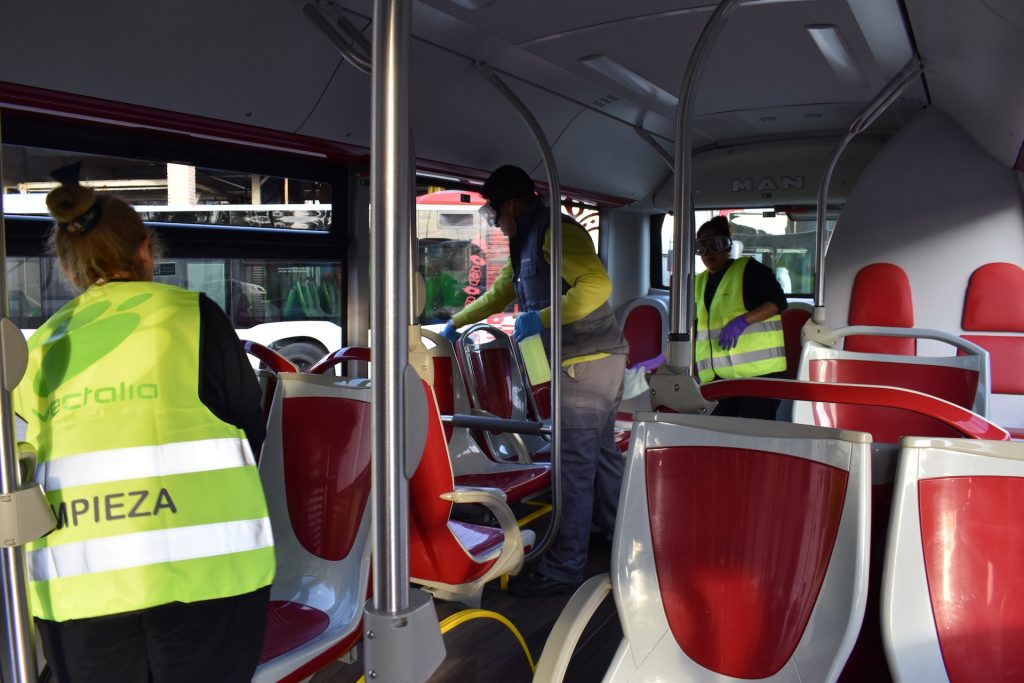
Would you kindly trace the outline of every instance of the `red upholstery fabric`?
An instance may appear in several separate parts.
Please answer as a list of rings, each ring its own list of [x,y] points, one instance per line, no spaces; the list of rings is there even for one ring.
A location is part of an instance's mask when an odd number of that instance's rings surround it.
[[[979,379],[977,372],[962,368],[913,363],[905,363],[844,359],[817,359],[809,363],[809,380],[816,382],[867,384],[893,386],[923,392],[969,409],[973,406]]]
[[[668,447],[647,450],[646,478],[653,551],[664,609],[673,635],[682,650],[698,664],[718,673],[739,678],[761,679],[773,675],[788,661],[804,633],[827,570],[841,518],[848,475],[844,470],[799,458],[763,451],[721,447]]]
[[[455,484],[463,486],[486,487],[498,488],[505,491],[508,502],[517,502],[530,495],[550,487],[551,474],[549,466],[542,466],[504,471],[461,475],[455,478]]]
[[[853,283],[848,320],[848,325],[865,325],[895,327],[914,327],[913,306],[909,279],[900,266],[889,263],[876,263],[864,267],[857,274]],[[868,336],[854,336],[845,338],[844,349],[849,351],[903,355],[916,355],[916,341],[911,338],[903,338]]]
[[[1024,332],[1024,297],[1019,296],[1024,290],[1024,270],[1015,264],[999,262],[984,265],[975,270],[970,279],[965,296],[962,323],[963,330],[986,331]]]
[[[478,557],[495,550],[499,548],[503,542],[503,535],[500,529],[473,524],[460,521],[450,521],[449,526],[462,545],[471,555]]]
[[[654,305],[640,304],[630,310],[623,324],[623,333],[629,344],[629,351],[627,359],[627,367],[631,367],[637,363],[654,358],[661,353],[662,343],[665,336],[662,326],[662,319],[660,311]]]
[[[1024,478],[981,476],[963,476],[921,480],[918,484],[922,539],[926,572],[936,628],[945,666],[951,681],[961,683],[1024,680],[1024,555],[1024,526],[1016,522],[1024,518]]]
[[[259,661],[261,664],[293,650],[312,640],[325,631],[329,624],[329,617],[324,612],[308,606],[288,601],[271,601],[268,605],[268,617],[263,648]]]
[[[505,350],[493,349],[482,349],[479,354],[472,354],[470,358],[477,381],[476,388],[481,408],[500,418],[513,418],[513,409],[512,387],[509,379],[511,375],[511,357]]]
[[[784,344],[787,362],[786,378],[791,379],[796,379],[801,351],[802,344],[801,339],[801,328],[811,316],[810,312],[800,308],[788,308],[781,313],[784,338]]]
[[[436,356],[432,357],[434,372],[433,387],[439,411],[443,415],[451,415],[455,413],[454,373],[455,365],[451,357]],[[450,442],[455,428],[449,424],[443,424],[446,442]]]
[[[988,350],[990,354],[991,392],[995,394],[1024,394],[1024,337],[1014,336],[972,335],[963,335],[963,338]]]
[[[449,520],[452,504],[440,498],[440,494],[452,491],[454,484],[446,443],[432,390],[424,383],[428,408],[428,432],[421,461],[409,484],[410,523],[409,528],[409,559],[411,576],[420,579],[455,584],[471,581],[483,575],[492,563],[476,563],[466,552],[449,527]]]
[[[370,490],[370,404],[361,401],[321,397],[295,397],[284,400],[282,420],[285,482],[289,515],[296,538],[311,553],[328,560],[341,560],[352,548]]]

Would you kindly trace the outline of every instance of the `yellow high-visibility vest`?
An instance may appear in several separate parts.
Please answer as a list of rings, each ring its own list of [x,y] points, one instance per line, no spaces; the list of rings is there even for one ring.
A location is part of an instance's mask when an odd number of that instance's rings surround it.
[[[777,314],[764,321],[749,325],[739,337],[735,346],[728,350],[722,349],[718,341],[720,330],[736,317],[747,312],[743,298],[743,275],[750,257],[743,257],[730,263],[715,293],[709,311],[705,305],[705,293],[709,276],[708,270],[695,277],[695,305],[697,324],[694,356],[699,379],[703,384],[718,378],[729,379],[760,376],[787,370],[781,316]]]
[[[34,479],[42,486],[59,523],[56,531],[26,546],[31,610],[36,617],[57,621],[116,614],[174,602],[193,602],[244,594],[270,584],[275,572],[274,550],[266,503],[245,432],[215,416],[199,399],[199,294],[150,282],[117,282],[93,287],[63,307],[30,338],[28,371],[14,393],[16,412],[28,421],[27,440],[37,446],[38,464]]]

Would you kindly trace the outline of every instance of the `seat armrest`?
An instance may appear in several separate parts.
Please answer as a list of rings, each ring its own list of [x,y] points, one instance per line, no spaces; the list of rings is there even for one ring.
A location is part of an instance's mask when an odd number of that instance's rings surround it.
[[[549,635],[537,665],[533,680],[537,683],[557,682],[563,679],[578,641],[593,615],[611,589],[609,574],[600,574],[586,581],[573,595],[561,613]]]
[[[484,583],[505,574],[516,574],[520,571],[525,551],[521,533],[514,515],[508,505],[503,490],[487,487],[457,487],[452,491],[441,494],[441,498],[450,502],[463,504],[468,503],[482,504],[494,515],[500,525],[504,538],[499,556],[489,570],[477,581]]]

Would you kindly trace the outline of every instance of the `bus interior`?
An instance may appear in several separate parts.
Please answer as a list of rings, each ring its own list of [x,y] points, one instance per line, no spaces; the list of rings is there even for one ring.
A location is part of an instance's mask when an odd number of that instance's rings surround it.
[[[0,8],[0,232],[5,250],[4,315],[27,336],[73,297],[47,244],[50,171],[77,161],[86,185],[125,197],[155,230],[164,248],[154,279],[208,294],[230,317],[261,379],[269,427],[259,470],[270,506],[279,566],[259,681],[1007,681],[1024,679],[1024,445],[1024,4],[1017,0],[519,0],[269,0],[155,3],[13,2]],[[587,580],[576,594],[523,600],[506,592],[508,574],[532,567],[558,529],[560,375],[533,387],[511,333],[516,306],[479,324],[455,346],[437,335],[451,316],[490,288],[510,259],[508,240],[482,217],[482,182],[503,163],[524,168],[547,203],[586,228],[614,286],[609,300],[631,345],[617,435],[627,467],[614,539],[591,538]],[[771,268],[786,294],[787,380],[696,381],[692,367],[694,230],[715,215],[730,221],[734,257],[748,256]],[[3,681],[49,680],[23,603],[25,542],[15,532],[3,545]],[[755,395],[783,399],[775,422],[709,416],[717,399]],[[22,488],[6,385],[0,498]],[[298,454],[316,452],[335,464],[319,473]],[[296,417],[297,398],[317,409]]]

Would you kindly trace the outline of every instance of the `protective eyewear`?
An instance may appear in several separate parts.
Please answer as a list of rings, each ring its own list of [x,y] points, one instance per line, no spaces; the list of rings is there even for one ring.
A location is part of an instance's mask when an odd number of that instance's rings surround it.
[[[481,206],[478,212],[488,227],[494,227],[497,225],[498,213],[497,209],[489,202],[488,202]]]
[[[700,256],[709,255],[727,251],[731,248],[732,242],[730,238],[726,236],[716,235],[711,237],[699,238],[695,242],[695,253]]]

